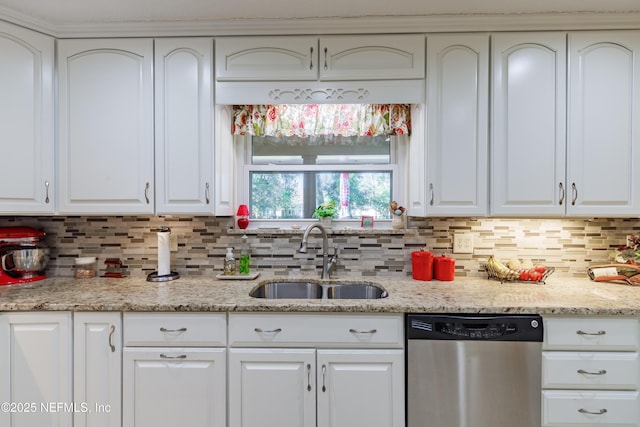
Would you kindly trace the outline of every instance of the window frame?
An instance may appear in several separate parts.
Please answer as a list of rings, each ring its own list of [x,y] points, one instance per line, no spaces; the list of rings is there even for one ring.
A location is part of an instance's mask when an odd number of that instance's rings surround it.
[[[250,196],[250,182],[249,178],[250,172],[257,171],[292,172],[304,172],[308,171],[319,172],[341,172],[345,171],[362,172],[391,171],[392,175],[392,181],[391,196],[392,200],[408,200],[406,195],[409,147],[409,137],[405,135],[393,136],[391,140],[389,164],[347,164],[325,165],[284,165],[280,164],[268,165],[252,165],[251,160],[251,135],[239,136],[235,135],[233,142],[236,148],[236,188],[237,204],[249,204]],[[303,218],[299,219],[251,219],[249,229],[272,228],[289,228],[304,227],[318,220],[310,218]],[[355,219],[333,219],[334,228],[360,228],[360,218]],[[375,221],[374,228],[391,229],[391,219],[381,219]]]

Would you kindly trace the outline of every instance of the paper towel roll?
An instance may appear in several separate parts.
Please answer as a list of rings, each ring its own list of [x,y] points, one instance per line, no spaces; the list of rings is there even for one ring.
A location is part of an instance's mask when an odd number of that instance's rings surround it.
[[[171,271],[170,262],[170,231],[162,231],[157,233],[158,239],[158,276],[162,276],[169,275]]]

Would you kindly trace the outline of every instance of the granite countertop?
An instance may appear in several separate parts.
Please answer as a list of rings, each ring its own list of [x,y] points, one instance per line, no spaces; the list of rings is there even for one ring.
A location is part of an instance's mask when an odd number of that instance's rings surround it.
[[[343,281],[356,280],[378,284],[389,292],[388,298],[377,300],[268,300],[249,297],[249,292],[262,281],[274,278],[262,275],[254,280],[219,280],[213,277],[183,277],[174,281],[161,283],[147,282],[144,277],[116,279],[109,278],[76,279],[68,277],[49,278],[28,284],[0,286],[0,311],[121,311],[192,312],[344,312],[379,313],[431,312],[438,313],[523,313],[589,315],[617,315],[640,316],[640,288],[619,283],[598,283],[585,279],[550,277],[545,284],[523,283],[505,283],[479,278],[457,278],[452,282],[402,280],[378,278],[373,279],[348,277],[338,279]],[[282,280],[308,279],[318,281],[317,277],[300,278],[278,278]]]

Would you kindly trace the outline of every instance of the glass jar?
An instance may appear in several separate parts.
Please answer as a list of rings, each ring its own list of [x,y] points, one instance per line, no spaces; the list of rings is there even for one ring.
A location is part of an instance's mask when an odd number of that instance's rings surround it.
[[[96,276],[97,270],[97,257],[79,257],[75,259],[75,266],[74,277],[79,279],[88,278],[92,278]]]

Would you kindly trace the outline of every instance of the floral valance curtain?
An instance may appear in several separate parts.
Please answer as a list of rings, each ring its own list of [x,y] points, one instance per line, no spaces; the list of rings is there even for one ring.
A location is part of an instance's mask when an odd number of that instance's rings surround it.
[[[409,135],[411,130],[410,105],[404,104],[280,104],[276,105],[234,105],[234,117],[232,133],[236,135],[244,135],[286,137],[294,136],[306,138],[311,136],[328,135],[356,136]]]

